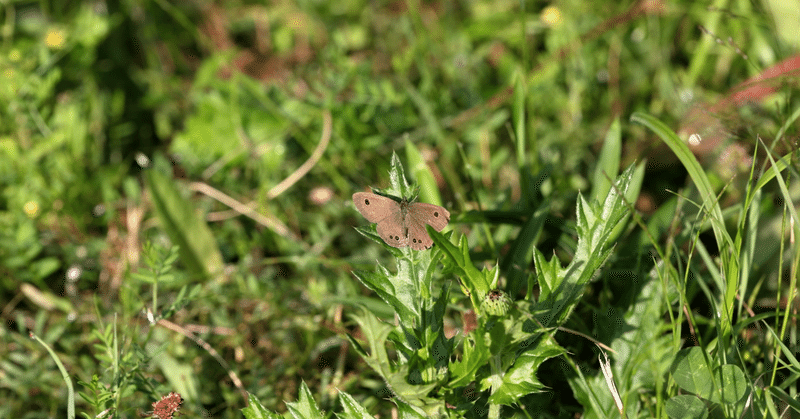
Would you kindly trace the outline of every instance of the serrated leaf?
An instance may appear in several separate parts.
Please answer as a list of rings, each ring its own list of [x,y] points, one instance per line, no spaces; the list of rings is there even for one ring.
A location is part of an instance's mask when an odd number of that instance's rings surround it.
[[[297,402],[290,402],[286,403],[287,409],[295,419],[310,419],[317,418],[322,419],[325,415],[318,407],[309,388],[303,380],[299,389]]]
[[[268,410],[263,406],[255,395],[248,393],[248,407],[241,409],[242,414],[244,415],[246,419],[283,419],[283,416],[276,413]]]
[[[514,362],[513,366],[506,371],[503,377],[501,386],[490,396],[489,401],[494,404],[510,405],[517,402],[520,398],[532,393],[540,391],[545,387],[536,377],[536,373],[543,362],[551,358],[556,357],[564,353],[564,350],[549,339],[541,339],[535,348],[530,348],[518,356]]]
[[[359,271],[353,271],[354,275],[368,288],[374,292],[383,300],[392,307],[403,320],[412,322],[419,316],[413,299],[416,294],[405,281],[400,280],[401,276],[391,274],[385,268],[381,267],[381,272]]]
[[[393,372],[391,362],[386,352],[385,345],[389,335],[396,327],[382,322],[370,312],[362,309],[360,315],[351,314],[351,318],[357,322],[370,348],[369,353],[353,338],[349,334],[348,337],[354,344],[355,349],[359,352],[366,363],[383,378],[387,381]]]
[[[353,337],[348,335],[348,339],[353,343],[354,348],[371,368],[382,377],[387,385],[395,395],[410,404],[422,407],[438,401],[428,398],[427,394],[437,386],[438,382],[422,385],[408,384],[407,379],[409,372],[408,364],[395,363],[389,358],[385,346],[390,334],[395,331],[396,327],[382,322],[370,312],[363,309],[361,315],[355,315],[351,316],[359,325],[370,347],[369,354]]]
[[[491,271],[484,270],[483,272],[479,271],[474,265],[471,259],[470,252],[466,239],[462,239],[458,246],[454,245],[448,241],[443,239],[434,232],[431,237],[437,236],[434,240],[441,251],[443,256],[442,261],[446,271],[450,271],[461,278],[460,283],[465,293],[470,296],[470,299],[476,312],[480,310],[480,306],[483,296],[489,292],[491,280],[488,275]]]
[[[344,392],[338,394],[345,412],[335,415],[340,418],[353,419],[374,419],[360,403],[359,403],[350,395]]]
[[[610,190],[602,206],[597,202],[588,202],[579,194],[576,208],[578,241],[573,259],[563,273],[552,259],[549,263],[537,252],[534,256],[539,282],[546,282],[539,301],[550,310],[545,319],[541,319],[545,326],[562,324],[579,300],[585,286],[610,255],[615,243],[609,239],[612,233],[625,217],[628,211],[623,196],[628,190],[633,173],[633,166],[629,166],[615,181],[615,187]]]
[[[417,193],[408,183],[403,166],[399,158],[394,151],[392,155],[389,174],[390,176],[390,184],[393,191],[396,195],[404,197],[410,197],[415,200]]]
[[[491,355],[483,337],[483,333],[474,333],[465,339],[462,348],[463,352],[459,361],[451,362],[449,367],[451,378],[448,387],[452,388],[465,386],[476,379],[475,375],[476,371],[488,361]]]
[[[426,419],[430,417],[425,411],[418,407],[413,406],[397,398],[393,398],[392,400],[398,408],[399,419]]]
[[[549,262],[542,253],[536,248],[533,249],[534,257],[534,264],[536,268],[536,272],[537,282],[541,290],[539,296],[540,301],[550,298],[550,294],[560,285],[564,278],[561,266],[556,258],[552,258]]]

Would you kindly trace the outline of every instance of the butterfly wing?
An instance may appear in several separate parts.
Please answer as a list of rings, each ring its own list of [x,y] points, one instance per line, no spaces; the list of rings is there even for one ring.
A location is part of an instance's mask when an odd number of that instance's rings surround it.
[[[450,218],[450,213],[443,207],[436,205],[424,203],[413,203],[409,205],[408,216],[424,223],[432,226],[436,231],[440,231],[444,229],[448,223]]]
[[[408,227],[408,236],[407,241],[409,246],[414,250],[422,250],[430,248],[433,244],[433,241],[425,228],[425,224],[412,222]]]
[[[371,193],[360,192],[353,195],[353,201],[356,208],[367,220],[373,223],[377,223],[395,213],[400,214],[400,204],[390,198]]]
[[[402,248],[408,246],[408,235],[403,223],[401,212],[398,207],[398,210],[377,223],[377,234],[389,245],[396,248]]]
[[[448,224],[450,216],[449,212],[442,207],[436,205],[424,203],[411,203],[408,208],[405,219],[405,223],[408,231],[408,243],[411,248],[415,250],[420,250],[430,248],[433,242],[425,227],[426,224],[430,225],[437,231],[441,231]]]
[[[377,233],[386,243],[393,247],[400,248],[404,247],[408,245],[407,234],[403,221],[401,206],[399,203],[390,198],[371,193],[360,192],[353,195],[353,201],[357,210],[369,221],[377,224]]]

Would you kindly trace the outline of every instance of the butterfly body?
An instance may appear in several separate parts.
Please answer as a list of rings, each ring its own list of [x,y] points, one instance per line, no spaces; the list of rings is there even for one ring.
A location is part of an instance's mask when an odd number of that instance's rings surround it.
[[[449,221],[450,215],[448,211],[442,207],[436,205],[424,203],[403,201],[399,202],[387,197],[371,193],[360,192],[353,195],[353,201],[358,211],[369,221],[377,224],[377,234],[389,245],[397,248],[410,247],[414,250],[423,250],[431,247],[433,243],[424,225],[430,225],[437,231],[442,231]]]

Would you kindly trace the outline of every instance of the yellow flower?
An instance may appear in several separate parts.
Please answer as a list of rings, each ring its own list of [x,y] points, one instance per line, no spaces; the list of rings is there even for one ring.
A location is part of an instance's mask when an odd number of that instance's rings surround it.
[[[63,30],[57,29],[50,29],[47,34],[45,38],[45,43],[49,48],[54,49],[60,49],[64,46],[65,42],[65,34]]]
[[[563,21],[563,17],[559,8],[555,6],[548,6],[542,10],[540,18],[545,24],[551,27],[557,26]]]
[[[29,218],[34,218],[39,212],[39,206],[37,202],[33,201],[29,201],[24,204],[24,211]]]

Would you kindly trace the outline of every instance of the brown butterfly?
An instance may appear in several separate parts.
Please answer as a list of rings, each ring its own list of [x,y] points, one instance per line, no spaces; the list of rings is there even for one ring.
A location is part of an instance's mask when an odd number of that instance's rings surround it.
[[[360,192],[353,195],[353,201],[357,210],[369,221],[377,224],[377,233],[388,245],[398,248],[409,246],[414,250],[423,250],[431,247],[433,243],[425,227],[426,224],[431,226],[437,231],[441,231],[449,223],[450,213],[443,207],[425,203],[402,201],[398,202],[390,198],[372,193]]]

